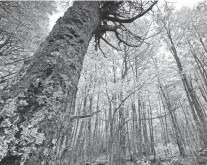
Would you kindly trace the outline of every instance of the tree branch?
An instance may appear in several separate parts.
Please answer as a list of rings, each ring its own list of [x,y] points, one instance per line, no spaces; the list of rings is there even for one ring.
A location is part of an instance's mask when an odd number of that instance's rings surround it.
[[[141,17],[151,10],[158,1],[156,1],[158,0],[154,1],[152,5],[147,9],[139,14],[132,18],[126,19],[122,19],[108,16],[107,15],[105,19],[109,21],[117,22],[122,23],[131,23],[137,19]]]
[[[118,48],[113,45],[106,40],[105,38],[101,37],[100,37],[104,42],[110,46],[118,51],[120,51],[122,50]]]
[[[102,111],[100,110],[95,112],[94,112],[90,114],[82,115],[75,115],[70,117],[70,120],[79,119],[83,119],[92,117],[96,114]]]

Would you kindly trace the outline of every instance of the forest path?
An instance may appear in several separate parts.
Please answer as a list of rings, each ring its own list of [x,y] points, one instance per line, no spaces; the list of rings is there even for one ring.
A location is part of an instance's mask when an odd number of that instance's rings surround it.
[[[108,165],[108,161],[109,162],[106,156],[106,155],[103,154],[99,156],[94,163],[94,164],[91,165]]]
[[[107,155],[102,154],[104,155],[100,155],[92,165],[108,165],[109,160],[110,159],[105,156]],[[126,165],[133,165],[133,162],[126,161]]]
[[[207,165],[207,158],[205,157],[198,157],[196,160],[196,158],[192,156],[188,156],[184,158],[181,157],[177,157],[161,159],[160,160],[155,162],[151,162],[149,161],[148,163],[144,161],[137,162],[137,165]],[[92,165],[108,165],[108,161],[109,162],[107,158],[106,159],[106,155],[100,155]],[[127,160],[126,165],[134,165],[134,163],[129,161],[128,162]]]

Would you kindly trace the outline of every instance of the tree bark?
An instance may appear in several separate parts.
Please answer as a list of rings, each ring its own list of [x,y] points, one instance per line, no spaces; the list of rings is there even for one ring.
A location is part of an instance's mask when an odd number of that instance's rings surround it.
[[[11,86],[2,95],[0,115],[0,144],[5,152],[0,154],[0,164],[9,165],[19,165],[21,163],[28,165],[66,165],[69,161],[68,159],[71,152],[69,147],[70,136],[72,129],[72,123],[70,120],[70,116],[74,111],[77,88],[83,61],[85,55],[92,36],[100,24],[99,2],[75,2],[73,6],[67,10],[63,17],[60,18],[47,38],[41,45],[39,49],[35,54],[27,66],[22,69],[19,75]]]

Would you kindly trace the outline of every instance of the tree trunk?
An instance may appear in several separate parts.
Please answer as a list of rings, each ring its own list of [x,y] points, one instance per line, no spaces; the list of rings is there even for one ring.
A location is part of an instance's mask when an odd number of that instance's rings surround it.
[[[173,109],[170,101],[167,92],[165,92],[160,82],[159,83],[160,90],[162,94],[161,98],[163,103],[163,107],[164,106],[166,102],[166,105],[167,109],[170,116],[170,117],[172,124],[175,136],[176,143],[177,143],[180,154],[180,156],[185,157],[183,156],[187,156],[186,155],[184,147],[184,143],[181,133],[180,129],[178,125],[176,117],[173,113]]]
[[[141,159],[143,155],[142,156],[143,152],[143,142],[142,138],[143,140],[142,127],[143,126],[142,123],[141,119],[142,117],[141,106],[141,102],[139,98],[138,100],[138,132],[137,130],[138,134],[138,147],[137,145],[138,149],[138,155],[139,159]]]
[[[155,149],[154,134],[153,124],[152,115],[152,110],[153,112],[152,108],[149,97],[148,100],[149,104],[148,115],[150,119],[149,122],[149,126],[150,140],[150,146],[151,154],[155,155],[154,156],[155,159],[156,155]]]
[[[112,113],[113,113],[112,110],[112,105],[110,101],[109,102],[109,110],[108,114],[109,124],[109,140],[108,147],[109,161],[109,165],[112,165],[113,163],[113,139],[114,131],[113,133],[114,128],[113,124],[114,126],[114,123]],[[115,99],[115,98],[113,95],[114,99]]]
[[[147,120],[146,111],[146,103],[144,102],[142,102],[142,106],[143,112],[142,111],[143,118],[142,122],[143,128],[143,135],[144,149],[144,155],[147,160],[149,160],[149,153],[150,155],[149,150],[150,152],[149,147],[150,146],[149,143],[148,133],[147,126],[147,122],[146,118]]]
[[[87,122],[87,131],[86,135],[87,133],[86,139],[87,143],[86,144],[87,157],[87,161],[91,163],[90,164],[92,163],[92,142],[91,138],[92,138],[91,136],[92,132],[91,128],[92,126],[92,122],[90,117]],[[92,108],[93,100],[93,96],[90,96],[89,102],[90,100],[89,110],[89,114],[92,114]]]
[[[196,112],[200,121],[200,122],[199,126],[198,124],[196,125],[202,128],[197,128],[203,132],[201,137],[200,137],[203,143],[203,147],[206,148],[207,148],[207,133],[206,135],[207,128],[206,130],[207,125],[207,121],[203,112],[201,105],[200,105],[196,96],[196,94],[194,90],[187,79],[187,77],[185,73],[183,73],[183,67],[179,57],[175,46],[171,36],[170,32],[168,32],[168,36],[169,42],[170,40],[172,54],[176,62],[179,72],[181,79],[183,83],[184,89],[186,93],[189,103],[190,105],[191,103],[191,107],[192,113],[194,108]]]
[[[135,103],[132,103],[132,111],[133,127],[133,143],[134,141],[133,150],[133,161],[135,165],[138,160],[137,155],[138,151],[140,154],[139,156],[138,154],[139,158],[142,156],[140,156],[141,154],[140,150],[136,149],[139,148],[139,139],[140,141],[138,134],[139,136],[138,131],[139,130],[138,123],[137,124],[138,120],[136,109]]]
[[[121,161],[120,165],[124,165],[125,164],[125,160],[124,160],[126,156],[126,133],[125,118],[125,112],[124,105],[122,105],[119,110],[119,114],[120,126],[121,127],[120,132],[120,144],[119,142],[120,148],[120,163]],[[123,92],[121,92],[120,96],[120,100],[123,101]]]
[[[120,159],[119,163],[120,165],[124,165],[126,164],[125,160],[126,156],[126,131],[125,120],[126,116],[125,112],[125,108],[124,104],[122,104],[119,110],[119,117],[121,129],[120,130],[120,144],[119,142],[120,148]],[[127,57],[128,55],[126,50],[126,46],[124,46],[124,57],[123,62],[124,68],[122,72],[121,79],[123,81],[124,81],[127,75],[128,70],[127,61]],[[124,94],[123,93],[125,92],[121,91],[120,94],[120,103],[122,103],[124,98]]]
[[[86,125],[86,122],[85,121],[81,121],[80,124],[79,132],[77,138],[75,148],[73,152],[75,152],[73,153],[77,155],[73,155],[73,159],[74,158],[80,161],[80,157],[79,152],[80,154],[83,149],[84,141],[82,138],[85,136],[83,136],[84,134],[84,125]],[[86,105],[87,107],[87,96],[85,96],[84,99],[83,104],[83,108],[82,113],[83,115],[87,114]]]
[[[0,155],[1,160],[0,164],[9,165],[17,165],[23,162],[27,165],[65,165],[69,163],[70,148],[68,148],[72,126],[72,121],[70,121],[70,115],[74,113],[74,108],[78,83],[84,57],[93,34],[100,24],[99,2],[75,2],[73,6],[67,10],[64,16],[60,18],[47,38],[41,45],[39,49],[27,66],[24,67],[17,78],[7,91],[4,91],[0,106],[2,107],[0,117],[1,126],[0,133],[0,142],[1,146],[5,152]]]

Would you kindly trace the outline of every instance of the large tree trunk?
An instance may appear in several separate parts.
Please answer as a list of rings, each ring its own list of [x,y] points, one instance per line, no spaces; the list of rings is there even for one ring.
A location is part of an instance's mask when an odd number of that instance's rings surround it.
[[[50,34],[42,45],[27,66],[24,67],[18,77],[10,88],[2,94],[0,117],[0,147],[5,153],[0,152],[0,165],[18,165],[22,162],[27,165],[68,165],[68,159],[71,152],[69,146],[71,130],[72,130],[72,123],[69,116],[73,114],[78,83],[84,57],[93,34],[100,24],[99,2],[92,2],[75,2],[73,6],[69,8],[63,17],[59,19]]]

